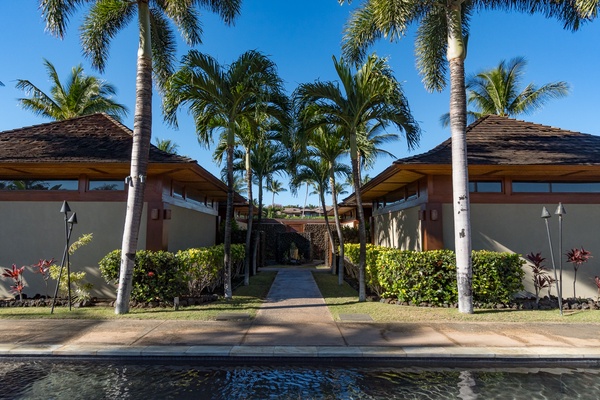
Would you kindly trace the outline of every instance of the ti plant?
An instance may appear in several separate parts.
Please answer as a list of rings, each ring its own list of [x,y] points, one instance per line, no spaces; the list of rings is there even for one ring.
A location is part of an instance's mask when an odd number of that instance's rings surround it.
[[[25,266],[21,267],[22,268],[17,268],[16,264],[12,264],[12,269],[4,269],[5,272],[1,276],[12,279],[14,283],[11,287],[11,291],[19,295],[19,300],[22,300],[23,292],[24,288],[23,273]]]
[[[48,297],[48,281],[50,277],[50,267],[53,263],[54,262],[54,258],[50,259],[52,260],[40,259],[38,263],[32,265],[32,268],[33,266],[35,272],[41,274],[44,281],[46,287],[46,291],[45,296]]]
[[[534,254],[533,252],[527,255],[527,259],[531,262],[530,267],[531,265],[533,276],[533,281],[535,290],[536,300],[536,304],[539,304],[540,293],[543,288],[549,288],[548,292],[550,296],[551,285],[556,281],[549,275],[548,275],[546,267],[542,264],[545,260],[545,258],[541,256],[541,253]]]
[[[587,251],[582,247],[581,249],[575,248],[571,249],[570,251],[566,253],[567,258],[567,262],[572,263],[574,271],[573,290],[573,298],[576,298],[576,288],[577,272],[579,268],[582,264],[586,263],[591,256],[591,252]]]

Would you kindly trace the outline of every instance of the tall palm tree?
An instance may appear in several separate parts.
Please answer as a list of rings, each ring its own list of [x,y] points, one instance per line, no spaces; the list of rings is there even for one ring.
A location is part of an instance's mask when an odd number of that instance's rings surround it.
[[[466,78],[467,100],[467,106],[472,105],[474,110],[467,110],[467,123],[470,124],[480,117],[491,114],[510,117],[522,114],[528,114],[543,107],[549,100],[566,96],[569,92],[569,86],[567,82],[561,81],[546,84],[538,88],[532,83],[528,84],[524,89],[520,91],[521,82],[527,62],[524,57],[517,57],[508,61],[502,60],[497,67],[477,73]],[[451,119],[448,112],[441,117],[441,122],[444,127],[448,126]]]
[[[51,82],[50,94],[47,94],[28,80],[22,79],[17,80],[16,88],[25,92],[28,97],[17,99],[23,108],[31,111],[35,114],[55,120],[63,120],[80,116],[103,112],[119,121],[128,114],[127,107],[117,102],[111,98],[116,94],[116,88],[98,77],[85,75],[81,64],[72,68],[71,73],[65,82],[61,82],[54,66],[50,61],[44,59],[44,64]]]
[[[366,61],[355,73],[345,61],[333,58],[334,64],[339,80],[339,84],[332,82],[318,82],[300,85],[296,95],[300,109],[304,112],[302,120],[308,131],[320,126],[331,125],[341,128],[349,144],[359,224],[360,251],[359,256],[359,301],[366,301],[365,273],[366,253],[366,232],[364,214],[360,192],[360,185],[358,147],[358,137],[360,129],[373,124],[390,124],[404,132],[409,148],[415,147],[420,135],[420,130],[413,118],[399,82],[394,78],[391,70],[385,60],[372,55]]]
[[[169,139],[161,139],[157,137],[155,139],[155,144],[157,148],[165,152],[172,154],[178,154],[178,150],[179,146],[178,144]]]
[[[49,31],[60,38],[64,38],[69,17],[81,6],[90,4],[81,29],[81,38],[84,55],[90,59],[94,67],[103,72],[108,58],[110,41],[129,23],[136,20],[137,13],[138,36],[136,91],[130,182],[127,198],[127,208],[122,242],[121,263],[115,312],[119,314],[128,312],[132,284],[133,270],[143,207],[144,194],[152,129],[152,86],[153,74],[162,89],[175,61],[175,38],[169,19],[174,22],[186,42],[190,45],[199,44],[201,31],[197,8],[203,7],[218,14],[227,24],[231,24],[240,11],[242,0],[226,0],[218,2],[211,0],[174,0],[170,1],[146,0],[40,0],[40,7]]]
[[[309,135],[308,142],[311,147],[311,154],[324,160],[328,163],[329,191],[332,197],[332,205],[334,213],[334,218],[339,246],[339,257],[337,262],[338,268],[338,284],[342,285],[344,281],[344,245],[343,232],[339,214],[337,197],[344,190],[336,180],[336,172],[349,177],[353,175],[351,169],[339,164],[337,160],[348,152],[348,146],[345,140],[343,130],[330,125],[326,125],[318,128]],[[332,246],[332,252],[336,254],[333,238],[331,238]],[[332,270],[335,274],[335,258],[334,256]]]
[[[227,299],[232,298],[231,275],[231,221],[233,217],[233,184],[234,148],[236,144],[236,136],[243,124],[257,125],[257,116],[266,115],[282,118],[287,112],[283,92],[282,81],[276,71],[276,65],[266,56],[256,51],[249,51],[243,54],[229,66],[222,66],[211,56],[192,50],[183,59],[183,65],[169,80],[163,103],[166,120],[176,126],[177,122],[176,114],[179,108],[185,106],[193,116],[199,141],[208,145],[212,139],[213,133],[221,133],[226,145],[226,156],[228,191],[224,239],[224,254],[225,275],[224,294]]]
[[[475,11],[486,9],[500,9],[530,13],[541,13],[548,17],[554,17],[564,22],[567,28],[578,29],[582,17],[570,1],[488,0],[367,0],[353,12],[347,23],[342,47],[344,56],[355,63],[365,58],[369,47],[383,36],[394,41],[403,37],[411,24],[418,24],[415,47],[418,67],[427,89],[441,91],[446,85],[446,73],[449,68],[450,82],[450,124],[452,143],[452,169],[455,241],[459,311],[465,313],[473,313],[470,213],[466,143],[466,100],[464,63],[467,53],[467,37],[469,33],[469,20]],[[590,0],[576,0],[576,2],[586,2]],[[342,5],[347,0],[338,0]]]
[[[276,175],[282,175],[288,169],[289,161],[288,153],[280,141],[267,141],[255,147],[252,152],[253,160],[253,166],[255,179],[258,189],[258,224],[260,225],[262,221],[263,209],[263,192],[266,183],[267,191],[270,184],[275,178]]]

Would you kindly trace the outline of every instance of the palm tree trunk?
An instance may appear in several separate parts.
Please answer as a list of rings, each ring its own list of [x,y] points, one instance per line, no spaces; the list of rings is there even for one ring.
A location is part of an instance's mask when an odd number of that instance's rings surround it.
[[[366,270],[366,232],[364,215],[364,211],[362,205],[362,200],[360,190],[360,181],[361,183],[357,146],[357,138],[356,132],[350,133],[351,162],[353,177],[353,181],[355,193],[356,205],[359,227],[359,263],[358,267],[359,271],[359,301],[361,302],[366,301],[365,268]]]
[[[132,152],[130,174],[131,183],[128,188],[126,215],[122,240],[121,261],[117,297],[115,304],[115,314],[121,314],[128,313],[132,286],[132,282],[136,251],[138,246],[138,239],[144,202],[144,194],[150,146],[152,125],[152,58],[150,24],[150,16],[147,2],[139,2],[138,11],[140,38],[137,64],[136,87],[136,100],[134,122]]]
[[[250,157],[250,151],[249,147],[246,151],[246,172],[248,191],[248,203],[249,201],[248,214],[247,228],[246,239],[245,258],[244,265],[244,285],[249,286],[250,271],[252,258],[251,260],[252,251],[251,250],[252,244],[251,240],[252,236],[253,210],[252,183],[252,173]]]
[[[334,242],[333,235],[330,228],[329,224],[329,220],[327,215],[325,197],[324,193],[324,189],[322,186],[319,194],[324,213],[324,216],[325,224],[330,244],[332,252],[334,248]],[[332,271],[335,271],[335,266],[334,268],[333,262],[331,266]]]
[[[466,117],[467,113],[465,84],[464,61],[466,54],[465,44],[462,35],[461,6],[459,2],[448,11],[448,58],[450,69],[451,92],[450,97],[450,122],[452,142],[452,172],[454,215],[454,228],[459,312],[473,314],[471,240],[469,188],[466,139]]]
[[[224,295],[225,299],[232,299],[232,293],[231,278],[232,272],[231,247],[232,220],[233,218],[233,197],[234,192],[233,183],[234,178],[233,176],[234,146],[233,127],[230,127],[228,134],[227,145],[227,180],[228,188],[227,201],[226,216],[224,234]]]
[[[338,284],[342,285],[344,281],[344,244],[343,233],[337,205],[337,194],[335,186],[335,174],[333,170],[333,166],[330,162],[330,182],[332,189],[332,201],[336,226],[338,237],[339,245],[338,268]]]
[[[261,175],[258,180],[258,191],[259,189],[258,198],[259,202],[258,215],[258,220],[257,222],[259,226],[259,230],[262,222],[263,202],[263,184],[262,186],[263,181],[263,177]]]

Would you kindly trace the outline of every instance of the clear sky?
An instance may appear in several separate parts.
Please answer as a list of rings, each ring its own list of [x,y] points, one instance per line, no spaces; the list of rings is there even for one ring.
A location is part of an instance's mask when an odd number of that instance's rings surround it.
[[[523,55],[529,61],[523,82],[533,82],[539,85],[555,81],[567,81],[571,86],[571,94],[565,98],[551,101],[544,109],[520,118],[533,122],[596,135],[600,134],[600,40],[600,20],[585,26],[578,32],[565,31],[560,23],[541,17],[499,12],[483,12],[473,16],[466,67],[467,73],[474,73],[497,65],[501,60]],[[285,0],[244,0],[241,15],[233,27],[225,26],[218,18],[207,11],[203,13],[203,43],[198,49],[215,57],[223,64],[230,63],[246,50],[255,49],[268,55],[276,62],[289,94],[301,83],[335,79],[331,56],[339,57],[343,26],[351,10],[359,2],[355,0],[352,6],[340,6],[336,0],[306,0],[301,2]],[[54,63],[62,80],[73,66],[81,63],[88,74],[99,75],[83,57],[78,37],[80,21],[77,15],[72,18],[65,40],[56,39],[47,33],[35,0],[4,1],[5,5],[0,16],[0,46],[1,50],[0,79],[6,86],[0,88],[0,131],[49,122],[18,107],[16,99],[24,95],[14,87],[16,79],[27,79],[48,93],[50,84],[42,63],[43,57]],[[413,34],[396,43],[381,42],[373,49],[379,56],[387,56],[398,79],[402,82],[414,116],[424,130],[419,149],[409,153],[403,140],[386,146],[398,158],[427,151],[449,137],[449,131],[440,127],[439,116],[448,111],[449,91],[430,94],[424,89],[415,67]],[[118,88],[117,100],[130,108],[129,117],[123,122],[133,128],[137,42],[136,26],[132,25],[113,40],[106,70],[102,77]],[[193,158],[218,177],[220,168],[212,162],[212,151],[200,147],[197,142],[191,117],[184,113],[179,114],[180,130],[174,130],[162,122],[160,99],[156,94],[154,101],[153,136],[174,141],[179,144],[179,153]],[[304,205],[304,192],[295,197],[288,192],[276,196],[276,203]],[[365,172],[373,177],[390,165],[393,158],[380,158],[373,170]],[[181,56],[189,49],[181,41],[177,50]],[[308,203],[318,205],[317,196],[309,196]],[[270,205],[271,195],[266,193],[265,202]]]

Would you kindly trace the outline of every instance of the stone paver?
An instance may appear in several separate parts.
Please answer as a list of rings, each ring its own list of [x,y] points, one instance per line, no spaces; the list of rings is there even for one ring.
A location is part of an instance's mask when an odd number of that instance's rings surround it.
[[[600,366],[600,324],[512,323],[377,323],[370,321],[368,315],[348,315],[339,322],[334,321],[315,283],[310,269],[287,269],[280,269],[266,301],[252,321],[243,313],[225,313],[220,321],[136,320],[132,319],[110,320],[22,320],[0,321],[0,356],[55,356],[68,357],[72,356],[154,358],[166,357],[249,358],[271,358],[296,359],[300,358],[385,359],[412,361],[445,360],[450,364],[455,360],[506,361],[525,360],[530,367],[536,359],[543,365],[550,360],[579,362],[584,361]]]

